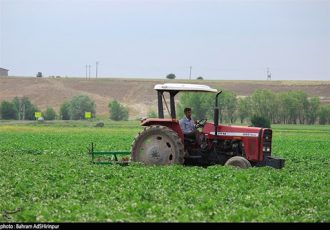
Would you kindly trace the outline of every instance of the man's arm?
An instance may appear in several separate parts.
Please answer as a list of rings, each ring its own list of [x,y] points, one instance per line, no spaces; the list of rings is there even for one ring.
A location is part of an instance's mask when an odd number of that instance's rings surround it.
[[[180,121],[179,119],[179,124],[182,131],[184,132],[184,127],[185,129],[184,124],[184,122],[182,118]]]

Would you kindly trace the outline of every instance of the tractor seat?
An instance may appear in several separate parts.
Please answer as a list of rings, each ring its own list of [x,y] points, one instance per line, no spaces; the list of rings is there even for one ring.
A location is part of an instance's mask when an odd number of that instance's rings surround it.
[[[194,133],[193,135],[191,134],[184,134],[184,140],[185,144],[192,144],[196,142],[196,138]]]

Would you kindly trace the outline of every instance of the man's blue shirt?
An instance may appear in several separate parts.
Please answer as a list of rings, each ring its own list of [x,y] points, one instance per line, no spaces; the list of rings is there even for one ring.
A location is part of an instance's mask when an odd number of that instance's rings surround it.
[[[179,122],[181,128],[184,134],[190,133],[195,131],[195,124],[193,119],[189,120],[186,116],[182,118]]]

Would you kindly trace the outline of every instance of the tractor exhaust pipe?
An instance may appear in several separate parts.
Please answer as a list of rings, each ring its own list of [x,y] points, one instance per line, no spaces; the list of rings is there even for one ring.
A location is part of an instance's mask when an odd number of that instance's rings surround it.
[[[218,127],[219,121],[219,113],[218,100],[218,96],[223,92],[221,91],[217,93],[216,96],[215,102],[214,115],[214,120],[215,132],[215,136],[217,136]]]

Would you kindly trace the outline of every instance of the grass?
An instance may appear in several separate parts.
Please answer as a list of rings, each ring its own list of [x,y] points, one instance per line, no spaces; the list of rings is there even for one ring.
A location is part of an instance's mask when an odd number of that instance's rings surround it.
[[[141,128],[135,122],[107,122],[103,128],[97,128],[87,122],[60,123],[0,124],[0,158],[0,222],[330,222],[330,216],[330,132],[330,126],[274,126],[273,149],[274,155],[286,158],[286,166],[280,170],[266,167],[240,170],[222,166],[203,167],[187,167],[178,165],[159,167],[132,164],[128,167],[91,164],[91,158],[86,148],[90,142],[95,142],[99,150],[129,150],[131,142]]]

